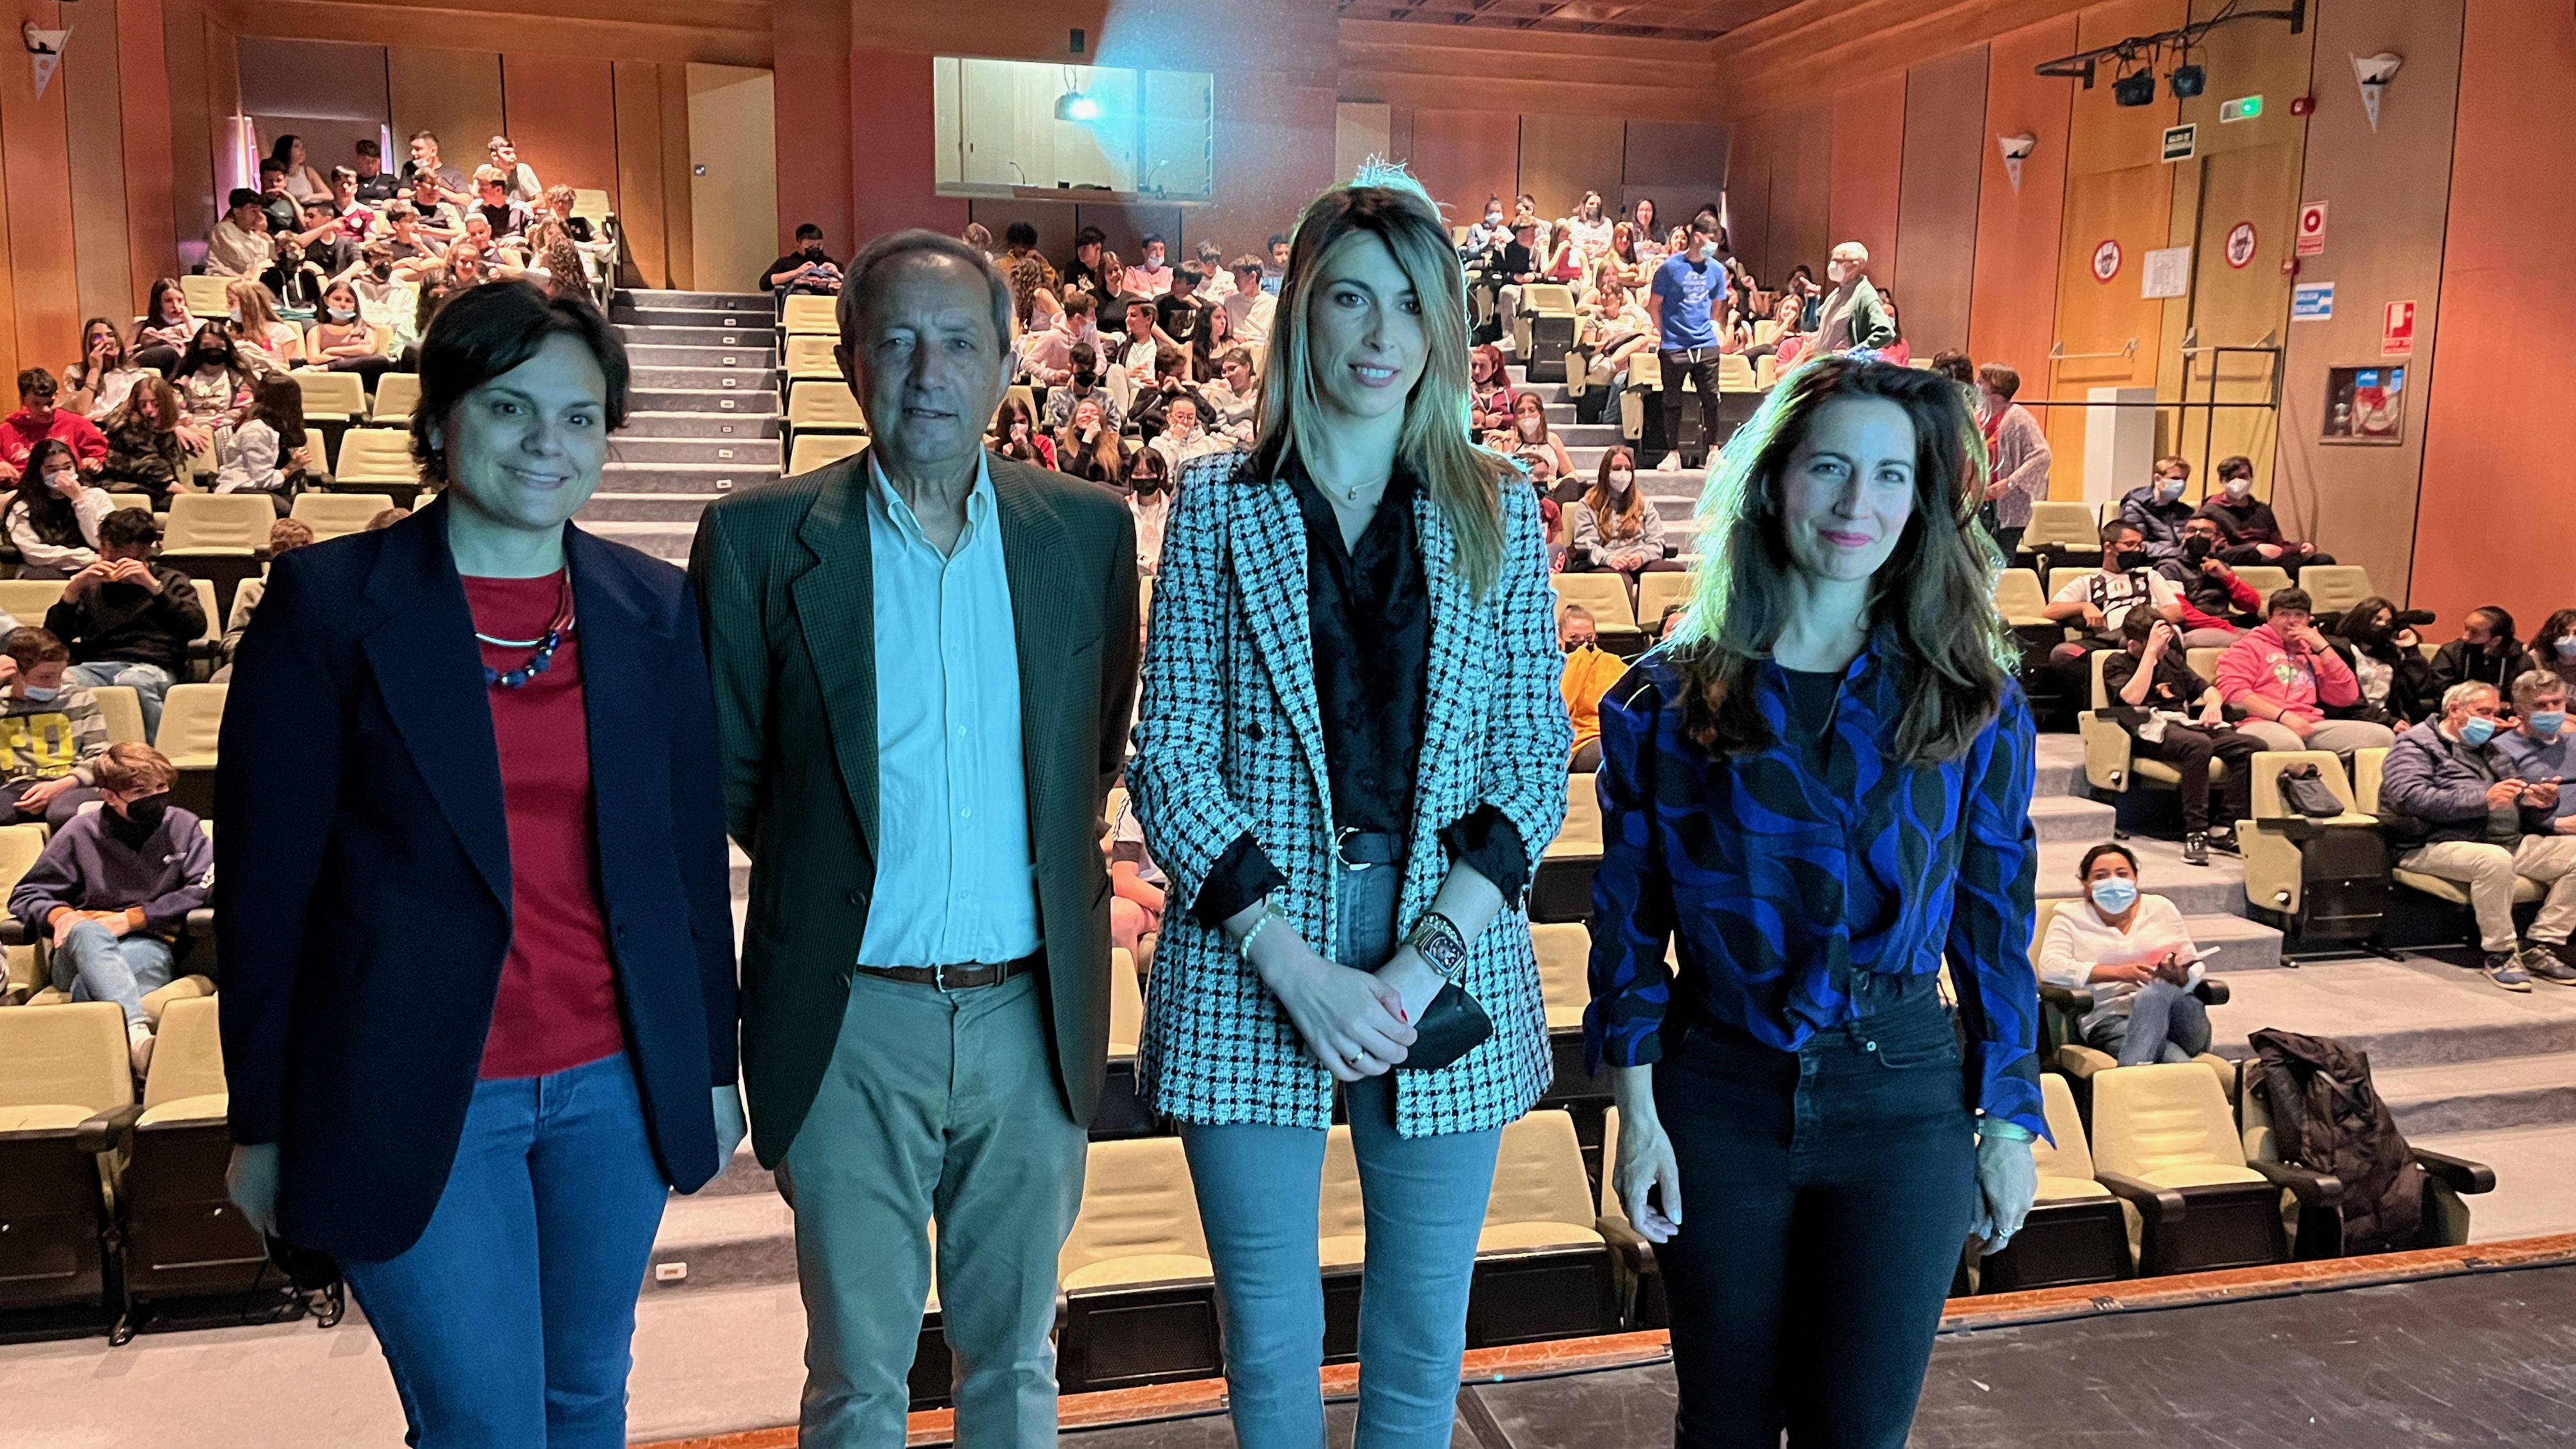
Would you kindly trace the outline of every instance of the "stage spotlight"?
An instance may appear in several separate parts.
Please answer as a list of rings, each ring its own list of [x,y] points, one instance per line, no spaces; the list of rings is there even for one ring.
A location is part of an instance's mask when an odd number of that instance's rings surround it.
[[[2206,88],[2206,69],[2198,64],[2188,64],[2178,67],[2170,77],[2171,94],[2176,100],[2200,96]]]
[[[1059,96],[1055,106],[1055,115],[1058,120],[1080,122],[1096,120],[1101,115],[1101,106],[1097,100],[1078,92],[1067,92]]]
[[[2141,71],[2116,79],[2112,88],[2115,103],[2121,107],[2141,107],[2151,104],[2155,99],[2156,79],[2152,71]]]

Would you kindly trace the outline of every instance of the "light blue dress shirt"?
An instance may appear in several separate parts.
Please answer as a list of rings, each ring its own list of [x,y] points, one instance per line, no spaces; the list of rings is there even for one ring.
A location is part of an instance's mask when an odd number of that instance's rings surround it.
[[[990,470],[980,461],[963,531],[952,553],[943,556],[872,458],[867,505],[872,563],[879,796],[877,881],[857,962],[863,966],[919,966],[1006,962],[1031,954],[1042,944],[1022,742],[1022,706],[1013,610]]]

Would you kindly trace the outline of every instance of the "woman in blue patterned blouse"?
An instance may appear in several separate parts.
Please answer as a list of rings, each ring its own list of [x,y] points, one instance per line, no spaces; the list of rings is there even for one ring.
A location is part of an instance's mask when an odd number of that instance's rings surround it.
[[[1701,511],[1716,522],[1693,601],[1672,639],[1630,673],[1601,705],[1604,856],[1595,877],[1588,1050],[1612,1068],[1622,1118],[1615,1179],[1637,1229],[1655,1243],[1670,1298],[1682,1446],[1803,1445],[1896,1449],[1905,1442],[1945,1293],[1967,1236],[1999,1249],[2019,1227],[2036,1189],[2029,1141],[2043,1129],[2035,1052],[2036,982],[2031,968],[2033,727],[1990,601],[1993,549],[1972,523],[1981,446],[1959,388],[1937,374],[1841,355],[1796,371],[1728,448]],[[1946,958],[1958,1006],[1954,1015],[1937,984]]]

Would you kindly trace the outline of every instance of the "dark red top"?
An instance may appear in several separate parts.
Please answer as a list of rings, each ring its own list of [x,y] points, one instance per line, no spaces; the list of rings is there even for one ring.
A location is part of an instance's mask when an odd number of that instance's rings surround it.
[[[510,857],[512,934],[479,1073],[484,1079],[533,1077],[565,1070],[620,1052],[625,1045],[608,937],[598,892],[588,738],[576,632],[554,653],[549,669],[515,691],[494,686],[488,692],[505,796]],[[531,641],[544,635],[562,606],[566,575],[561,572],[539,579],[465,578],[463,583],[477,633],[494,638]],[[526,666],[535,649],[485,644],[480,649],[486,667],[506,672]]]

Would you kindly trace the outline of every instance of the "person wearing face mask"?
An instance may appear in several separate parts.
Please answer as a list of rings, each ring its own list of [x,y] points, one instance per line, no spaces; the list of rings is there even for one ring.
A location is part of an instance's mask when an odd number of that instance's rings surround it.
[[[235,281],[226,288],[230,304],[228,320],[245,361],[261,376],[284,372],[290,366],[304,362],[303,330],[281,318],[267,289],[255,281]]]
[[[0,483],[19,479],[38,445],[49,440],[59,443],[70,453],[76,468],[83,475],[95,475],[104,464],[108,449],[106,438],[88,418],[58,406],[59,386],[52,374],[44,368],[28,368],[17,375],[20,408],[0,421]]]
[[[2182,523],[2182,552],[2178,557],[2157,561],[2155,571],[2176,583],[2183,595],[2183,627],[2187,632],[2186,647],[2227,647],[2237,635],[2257,622],[2262,606],[2261,596],[2251,585],[2244,582],[2221,556],[2226,552],[2217,522],[2196,514]]]
[[[2441,646],[2432,664],[2435,687],[2445,691],[2460,683],[2484,682],[2501,693],[2509,687],[2512,677],[2520,671],[2527,651],[2515,637],[2515,622],[2511,613],[2499,605],[2475,607],[2465,617],[2461,636]]]
[[[808,222],[799,225],[794,233],[795,249],[780,257],[762,273],[758,290],[784,294],[837,295],[841,285],[841,273],[825,248],[823,229],[817,224]]]
[[[1606,450],[1595,481],[1581,500],[1566,505],[1570,567],[1580,571],[1614,571],[1626,581],[1632,607],[1636,599],[1639,576],[1644,572],[1680,572],[1684,565],[1666,556],[1664,533],[1658,510],[1636,485],[1633,453],[1621,445]]]
[[[1713,252],[1717,228],[1703,217],[1693,219],[1687,248],[1666,259],[1653,275],[1645,305],[1656,340],[1660,364],[1662,425],[1666,451],[1658,470],[1669,471],[1690,464],[1680,447],[1684,381],[1696,390],[1701,430],[1700,451],[1715,450],[1720,433],[1720,356],[1717,313],[1727,288],[1726,273]]]
[[[182,359],[175,382],[188,423],[216,434],[236,423],[247,404],[251,374],[224,322],[202,324],[194,335],[188,352]]]
[[[1127,463],[1124,475],[1129,506],[1135,520],[1139,573],[1149,578],[1159,573],[1171,503],[1171,469],[1166,454],[1154,447],[1138,448]]]
[[[190,912],[208,905],[214,864],[212,844],[195,815],[168,802],[176,771],[158,750],[126,741],[107,747],[92,766],[104,808],[76,815],[56,828],[42,854],[20,879],[9,897],[9,909],[31,933],[51,940],[52,985],[76,1001],[104,1001],[120,1006],[126,1019],[132,1067],[138,1078],[149,1072],[155,1031],[141,998],[175,979],[191,943],[185,926]]]
[[[1124,409],[1107,384],[1100,367],[1099,346],[1092,342],[1072,343],[1067,349],[1068,385],[1050,388],[1046,406],[1045,423],[1050,429],[1060,430],[1070,421],[1077,406],[1086,401],[1095,401],[1100,408],[1105,425],[1112,434],[1120,433],[1124,419]]]
[[[47,437],[30,454],[0,519],[0,528],[20,554],[19,578],[66,579],[97,561],[99,523],[114,507],[106,490],[83,479],[67,444]]]
[[[2097,571],[2077,575],[2059,587],[2043,611],[2047,618],[2080,630],[2082,638],[2054,645],[2052,659],[2077,668],[2070,676],[2073,698],[2089,697],[2089,667],[2082,664],[2083,656],[2095,650],[2119,648],[2121,624],[2131,609],[2142,606],[2170,623],[2182,624],[2182,594],[2179,586],[2150,566],[2137,527],[2117,518],[2101,527],[2102,563]]]
[[[1140,261],[1127,269],[1124,285],[1128,293],[1151,300],[1169,294],[1173,279],[1173,268],[1166,263],[1166,243],[1162,237],[1148,234],[1140,239]]]
[[[2533,670],[2545,670],[2563,675],[2576,675],[2576,608],[2562,608],[2549,614],[2534,637],[2528,644],[2517,674]]]
[[[1197,459],[1232,450],[1233,440],[1211,433],[1202,424],[1200,399],[1193,393],[1184,392],[1171,397],[1165,411],[1165,425],[1149,445],[1149,450],[1161,454],[1172,477]]]
[[[2221,489],[2204,500],[2198,515],[2214,520],[2223,534],[2224,560],[2230,564],[2276,563],[2294,572],[2307,565],[2334,565],[2335,557],[2318,551],[2312,543],[2291,540],[2282,533],[2272,507],[2254,495],[2254,465],[2250,459],[2239,454],[2219,461],[2214,472]]]
[[[66,677],[85,688],[118,685],[136,690],[147,735],[157,731],[164,695],[185,669],[188,646],[206,633],[206,616],[193,583],[179,570],[151,562],[160,534],[151,514],[137,507],[110,511],[98,524],[98,559],[66,580],[62,596],[48,611],[43,625],[70,647],[74,663]]]
[[[2182,914],[2169,899],[2140,892],[2136,857],[2123,845],[2105,843],[2088,849],[2077,870],[2086,899],[2059,908],[2051,918],[2038,961],[2041,978],[2058,985],[2089,991],[2096,1005],[2078,1024],[2085,1044],[2116,1057],[2120,1066],[2188,1062],[2211,1046],[2212,1032],[2205,1005],[2191,993],[2206,975]]]
[[[1570,455],[1547,418],[1545,402],[1535,392],[1519,392],[1514,395],[1509,429],[1488,439],[1487,445],[1499,451],[1512,452],[1535,449],[1548,453],[1560,478],[1575,471]]]
[[[1896,330],[1868,275],[1870,257],[1867,248],[1857,241],[1847,241],[1832,248],[1826,270],[1832,288],[1821,296],[1812,330],[1816,334],[1812,351],[1880,350],[1896,340]]]
[[[1459,249],[1462,262],[1472,280],[1478,280],[1509,242],[1511,235],[1500,196],[1488,195],[1481,219],[1469,225]]]
[[[2440,718],[2410,728],[2387,753],[2382,776],[2380,818],[2399,854],[2397,866],[2463,884],[2470,895],[2483,953],[2479,966],[2493,984],[2510,991],[2529,991],[2533,979],[2576,987],[2576,968],[2565,959],[2576,920],[2576,835],[2561,829],[2562,782],[2525,776],[2521,762],[2538,751],[2502,746],[2501,698],[2493,685],[2474,680],[2454,685],[2442,694]],[[2518,942],[2512,903],[2517,876],[2543,885],[2547,892],[2525,939]],[[2535,680],[2529,698],[2535,709],[2554,701],[2560,735],[2564,733],[2565,684]]]
[[[2121,624],[2123,648],[2104,660],[2103,681],[2113,717],[2131,737],[2137,755],[2173,765],[2179,777],[2177,792],[2184,823],[2183,860],[2189,865],[2207,865],[2211,847],[2234,854],[2237,849],[2234,822],[2250,816],[2250,762],[2262,745],[2227,723],[2216,687],[2193,672],[2184,658],[2185,644],[2173,625],[2145,611],[2131,608]],[[2217,820],[2212,820],[2210,775],[2213,760],[2226,764],[2224,795]]]
[[[2370,596],[2345,611],[2328,637],[2330,645],[2353,671],[2360,688],[2361,706],[2378,713],[2363,715],[2397,725],[2412,724],[2433,714],[2439,690],[2434,684],[2432,666],[2422,653],[2416,625],[2432,622],[2431,612],[2403,614],[2387,599]]]
[[[256,494],[267,496],[281,519],[290,511],[293,497],[301,490],[312,459],[304,423],[301,388],[291,377],[270,376],[253,383],[250,403],[241,423],[218,439],[218,470],[212,491],[219,494]]]
[[[2520,723],[2495,737],[2496,748],[2511,774],[2533,784],[2538,799],[2555,786],[2555,801],[2548,806],[2545,835],[2576,836],[2576,734],[2567,729],[2568,678],[2554,670],[2532,669],[2516,677],[2512,696]]]
[[[1610,1175],[1635,1231],[1650,1241],[1669,1296],[1678,1445],[1813,1444],[1904,1444],[1964,1238],[1996,1251],[2015,1238],[2037,1190],[2031,1143],[2043,1131],[2032,964],[2034,722],[2002,655],[1986,542],[1962,509],[1975,466],[1964,390],[1930,372],[1842,354],[1805,365],[1775,388],[1709,484],[1703,558],[1687,614],[1602,703],[1602,858],[1593,876],[1589,1063],[1610,1070],[1622,1126]]]
[[[2243,716],[2235,727],[2272,751],[2326,750],[2348,757],[2357,750],[2388,747],[2396,736],[2388,725],[2362,719],[2333,717],[2360,703],[2360,687],[2352,671],[2311,621],[2312,599],[2304,590],[2293,587],[2274,591],[2266,601],[2266,622],[2228,646],[2217,667],[2217,683],[2226,705]]]
[[[306,347],[313,366],[328,370],[359,373],[370,392],[395,363],[384,328],[366,321],[357,291],[349,281],[333,281],[321,296],[321,315],[307,333]]]
[[[1975,383],[1979,417],[1989,456],[1989,478],[1983,496],[1989,527],[2008,565],[2012,562],[2028,524],[2034,502],[2047,498],[2052,455],[2043,427],[2029,409],[2014,402],[2021,385],[2019,372],[2005,363],[1989,362],[1976,369]]]
[[[2176,455],[2157,458],[2151,481],[2127,492],[2121,499],[2118,517],[2141,531],[2143,549],[2152,563],[2183,558],[2183,525],[2196,513],[2192,505],[2181,500],[2189,485],[2190,463]]]
[[[44,822],[59,830],[87,805],[100,799],[93,766],[110,745],[105,715],[89,689],[64,683],[70,652],[58,638],[41,628],[16,627],[0,639],[0,824]]]
[[[1587,773],[1597,769],[1601,759],[1599,711],[1601,701],[1628,671],[1628,662],[1597,647],[1597,624],[1591,613],[1580,605],[1567,605],[1561,610],[1558,625],[1558,643],[1566,658],[1559,686],[1574,731],[1568,773]]]

